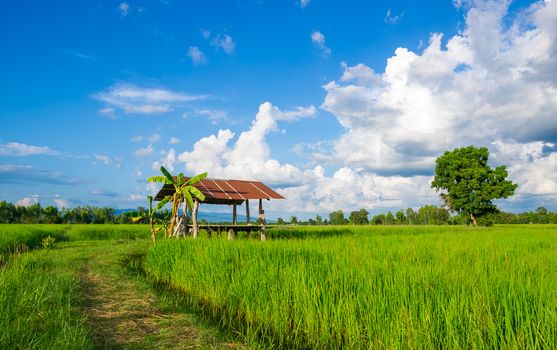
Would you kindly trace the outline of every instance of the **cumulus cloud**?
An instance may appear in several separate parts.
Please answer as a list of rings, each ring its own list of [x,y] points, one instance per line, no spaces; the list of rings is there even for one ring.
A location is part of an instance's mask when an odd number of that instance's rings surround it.
[[[194,66],[200,65],[206,63],[207,59],[203,52],[196,46],[190,46],[187,51],[186,56],[190,57]]]
[[[165,167],[168,171],[173,172],[175,168],[175,164],[177,160],[176,155],[176,151],[173,149],[169,149],[171,150],[161,152],[161,160],[157,161],[152,164],[152,169],[157,171],[160,169],[161,165]]]
[[[493,143],[494,155],[494,160],[499,164],[510,164],[508,170],[513,181],[519,184],[517,195],[541,195],[550,196],[557,200],[557,154],[555,144],[541,141],[525,143],[519,143],[515,141],[506,141],[498,140]]]
[[[326,46],[325,43],[325,37],[321,32],[317,31],[313,31],[310,36],[313,43],[316,48],[319,49],[324,56],[329,56],[331,53],[331,49]]]
[[[339,139],[333,141],[333,152],[319,152],[314,154],[315,159],[326,162],[359,167],[378,173],[412,174],[431,173],[435,158],[448,149],[471,144],[490,146],[496,140],[526,144],[537,141],[554,142],[557,137],[557,124],[554,119],[557,112],[557,70],[553,64],[557,59],[557,7],[555,2],[537,2],[519,16],[507,17],[507,2],[479,2],[466,14],[466,26],[462,32],[444,41],[442,34],[433,34],[426,48],[419,54],[405,48],[396,49],[395,54],[387,60],[384,72],[378,73],[364,64],[353,66],[343,65],[344,72],[339,80],[327,83],[324,87],[327,94],[321,107],[333,114],[346,131]]]
[[[67,199],[62,198],[58,195],[55,195],[55,197],[53,200],[57,208],[58,207],[60,209],[69,208],[70,206],[70,201]]]
[[[125,2],[121,2],[118,7],[118,9],[120,13],[120,15],[124,17],[128,15],[129,13],[130,8],[129,4]]]
[[[0,144],[0,156],[19,156],[42,155],[61,155],[61,152],[56,151],[51,149],[47,146],[37,146],[24,144],[24,143],[11,142],[9,143]]]
[[[114,109],[117,108],[128,114],[159,114],[168,112],[173,110],[173,108],[183,103],[201,100],[208,98],[208,95],[196,95],[173,91],[161,88],[144,88],[129,84],[116,84],[99,93],[95,94],[93,97],[107,106],[100,111],[110,108]]]
[[[218,50],[223,50],[226,54],[230,54],[229,55],[233,53],[235,49],[235,44],[230,35],[226,34],[219,34],[213,38],[210,42],[210,45],[215,47]]]
[[[19,200],[15,203],[16,206],[20,206],[27,207],[31,206],[31,205],[39,203],[39,196],[37,195],[33,195],[29,197],[25,197]]]
[[[147,137],[146,136],[146,140],[150,143],[155,143],[159,141],[160,141],[160,134],[156,133],[155,133],[151,135]]]
[[[123,164],[123,159],[119,157],[111,157],[107,155],[93,154],[91,157],[97,161],[101,162],[105,165],[113,165],[118,168],[122,168]],[[93,162],[94,165],[97,162]]]
[[[274,183],[297,183],[302,171],[290,164],[281,164],[270,156],[270,150],[266,140],[267,133],[278,131],[278,121],[294,121],[298,119],[314,116],[316,112],[315,106],[301,107],[291,111],[282,111],[268,102],[262,104],[249,130],[242,132],[238,137],[233,145],[228,145],[235,135],[230,129],[220,130],[217,134],[202,138],[194,144],[193,150],[189,152],[184,152],[179,155],[178,159],[186,164],[186,170],[192,173],[197,173],[209,170],[212,177],[231,177],[247,179],[259,179]]]
[[[139,158],[147,157],[153,155],[154,151],[154,149],[152,145],[150,143],[148,146],[140,148],[134,151],[134,155]]]
[[[354,209],[365,207],[369,209],[433,203],[437,202],[437,196],[430,188],[431,176],[382,176],[359,169],[342,167],[328,176],[322,166],[304,169],[288,163],[282,163],[272,158],[266,136],[271,132],[280,131],[279,123],[315,116],[316,111],[314,107],[300,107],[292,111],[282,111],[268,102],[261,105],[249,129],[241,133],[238,137],[229,129],[221,130],[216,134],[205,137],[196,142],[191,151],[181,153],[177,159],[185,163],[186,173],[191,174],[208,171],[210,177],[218,177],[261,180],[277,188],[289,200],[273,202],[273,211],[278,212],[321,212],[339,208]]]
[[[310,1],[311,0],[300,0],[299,5],[303,8],[307,7],[309,5]]]
[[[178,144],[182,141],[179,138],[175,137],[171,137],[168,143],[172,145]]]

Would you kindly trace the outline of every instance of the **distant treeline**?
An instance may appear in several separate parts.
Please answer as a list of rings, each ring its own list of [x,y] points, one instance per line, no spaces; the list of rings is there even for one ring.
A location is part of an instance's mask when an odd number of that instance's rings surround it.
[[[324,219],[318,214],[315,219],[311,218],[306,221],[298,220],[297,216],[292,216],[288,222],[281,218],[277,218],[277,224],[320,225],[364,225],[368,224],[377,225],[455,225],[470,224],[470,218],[464,215],[452,215],[449,211],[444,208],[438,207],[432,205],[428,205],[420,208],[416,211],[411,208],[405,210],[401,209],[395,212],[388,211],[388,212],[375,215],[370,218],[368,210],[362,209],[350,212],[348,219],[342,210],[332,211],[329,215],[328,219]],[[499,224],[546,224],[550,223],[557,224],[557,212],[550,212],[545,207],[540,207],[532,212],[516,213],[500,212],[480,218],[480,224],[484,225]]]
[[[54,206],[49,206],[43,207],[38,203],[28,206],[18,206],[5,201],[0,201],[0,223],[22,223],[31,224],[35,223],[56,224],[111,224],[118,223],[127,224],[132,223],[131,218],[135,213],[129,212],[116,214],[114,208],[88,206],[78,207],[67,209],[59,209]],[[137,209],[138,212],[145,211],[145,209],[141,207]],[[161,218],[165,212],[160,212]]]
[[[139,212],[145,212],[146,208],[140,207],[133,211],[117,214],[114,208],[87,206],[65,209],[59,209],[54,206],[43,207],[38,203],[28,206],[18,206],[5,201],[0,201],[0,223],[22,223],[31,224],[35,223],[72,224],[132,224],[131,218]],[[291,216],[288,222],[281,218],[277,219],[276,224],[281,225],[291,224],[304,225],[363,225],[367,224],[378,225],[458,225],[470,223],[470,218],[463,215],[452,216],[446,209],[427,204],[416,211],[411,208],[374,215],[370,218],[368,211],[364,209],[350,212],[347,219],[342,210],[332,211],[325,220],[319,215],[306,221],[299,220],[296,216]],[[546,224],[550,223],[557,224],[557,212],[551,212],[542,206],[532,212],[514,213],[500,212],[481,218],[481,224]],[[165,210],[155,214],[160,218],[168,217],[169,211]],[[201,224],[208,223],[204,220],[200,220]]]

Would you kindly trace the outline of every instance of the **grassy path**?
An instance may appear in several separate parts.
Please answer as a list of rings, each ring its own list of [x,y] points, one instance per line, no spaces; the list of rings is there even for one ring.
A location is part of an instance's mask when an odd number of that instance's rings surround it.
[[[146,241],[121,240],[117,241],[86,241],[60,242],[51,250],[40,249],[13,256],[0,267],[0,349],[201,349],[215,349],[246,348],[242,344],[187,307],[182,296],[154,286],[140,274],[130,269],[126,263],[131,257],[144,254],[151,244]]]
[[[240,348],[238,344],[223,340],[223,336],[217,330],[212,329],[195,315],[182,306],[176,298],[162,292],[157,294],[140,276],[132,276],[122,265],[122,254],[105,252],[99,254],[91,255],[80,274],[86,301],[84,310],[93,329],[93,341],[98,348],[119,349],[141,349],[164,348],[180,349],[199,348]]]

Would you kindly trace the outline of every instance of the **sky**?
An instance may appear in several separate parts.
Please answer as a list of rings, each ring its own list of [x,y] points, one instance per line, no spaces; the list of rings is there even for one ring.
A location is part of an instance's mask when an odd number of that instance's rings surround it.
[[[23,205],[55,205],[61,208],[88,205],[133,208],[146,205],[146,196],[158,190],[145,179],[157,173],[162,164],[174,173],[191,175],[207,171],[214,178],[249,179],[263,181],[288,199],[265,204],[269,217],[297,215],[301,219],[339,209],[349,212],[363,207],[371,213],[441,203],[437,193],[430,187],[436,158],[447,150],[470,145],[488,147],[492,166],[505,165],[518,188],[514,197],[496,202],[501,209],[515,212],[535,210],[539,205],[557,211],[557,1],[413,1],[253,0],[219,1],[133,0],[119,1],[20,1],[0,2],[0,199]],[[204,211],[229,211],[228,207],[205,207]]]

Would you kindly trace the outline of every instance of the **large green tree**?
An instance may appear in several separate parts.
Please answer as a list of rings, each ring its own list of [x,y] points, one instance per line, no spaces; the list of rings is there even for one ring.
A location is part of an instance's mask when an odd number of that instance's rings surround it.
[[[492,169],[488,164],[489,153],[488,148],[469,146],[464,148],[457,148],[452,151],[447,151],[436,160],[435,176],[431,186],[441,193],[441,197],[449,209],[454,212],[463,213],[469,216],[474,225],[478,225],[478,218],[497,211],[497,207],[493,204],[492,199],[507,198],[515,193],[517,185],[506,179],[508,175],[505,165]]]
[[[360,210],[351,212],[349,218],[350,223],[354,225],[362,225],[367,224],[369,223],[368,216],[369,215],[368,211],[364,209],[360,209]]]

